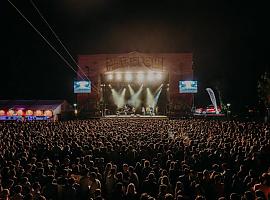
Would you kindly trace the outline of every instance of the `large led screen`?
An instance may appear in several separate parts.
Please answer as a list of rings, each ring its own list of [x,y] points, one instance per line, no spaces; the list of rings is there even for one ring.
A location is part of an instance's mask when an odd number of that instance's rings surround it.
[[[179,81],[179,92],[182,93],[197,93],[198,89],[197,88],[197,81]]]
[[[91,82],[89,81],[74,81],[74,93],[91,93]]]

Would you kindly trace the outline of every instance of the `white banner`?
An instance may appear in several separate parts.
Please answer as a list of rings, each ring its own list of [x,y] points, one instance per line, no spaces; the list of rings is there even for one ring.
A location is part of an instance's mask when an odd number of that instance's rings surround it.
[[[217,105],[215,95],[212,89],[210,88],[206,88],[206,90],[208,93],[210,97],[212,103],[215,109],[216,114],[219,114],[219,112],[217,108]]]

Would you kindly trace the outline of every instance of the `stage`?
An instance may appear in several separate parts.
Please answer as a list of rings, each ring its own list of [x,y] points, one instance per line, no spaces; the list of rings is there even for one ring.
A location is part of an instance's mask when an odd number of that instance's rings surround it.
[[[107,116],[103,116],[102,118],[109,119],[168,119],[168,117],[164,115],[152,115],[154,116],[146,115],[105,115]]]
[[[194,113],[194,116],[198,116],[209,117],[222,117],[227,116],[225,114],[221,113],[216,114],[214,113],[200,113],[202,114],[198,113]]]

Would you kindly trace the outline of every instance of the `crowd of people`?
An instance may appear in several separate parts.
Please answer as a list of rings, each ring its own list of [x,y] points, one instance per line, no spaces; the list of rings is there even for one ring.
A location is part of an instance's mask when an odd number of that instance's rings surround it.
[[[270,141],[269,124],[249,122],[194,119],[181,120],[159,119],[96,119],[94,120],[78,120],[62,122],[6,122],[0,123],[0,199],[25,200],[76,200],[100,200],[104,199],[113,200],[220,200],[268,200],[270,196]]]

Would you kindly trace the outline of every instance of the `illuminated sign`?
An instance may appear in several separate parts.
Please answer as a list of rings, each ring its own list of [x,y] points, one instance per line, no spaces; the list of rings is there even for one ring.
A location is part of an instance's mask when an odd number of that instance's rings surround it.
[[[182,93],[197,93],[198,89],[197,88],[197,81],[179,81],[179,92]]]
[[[89,81],[74,81],[74,93],[91,93],[91,82]]]

